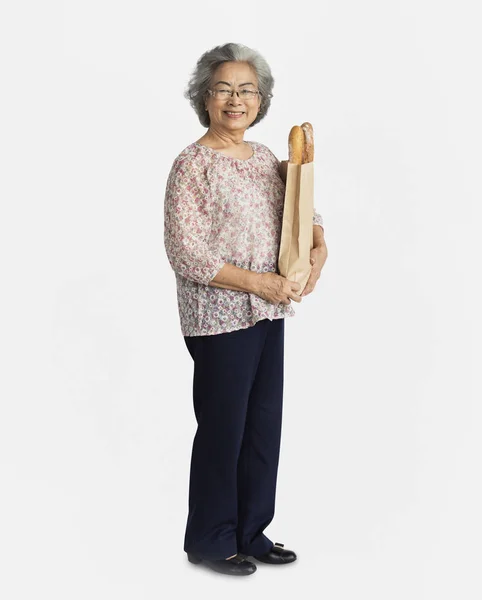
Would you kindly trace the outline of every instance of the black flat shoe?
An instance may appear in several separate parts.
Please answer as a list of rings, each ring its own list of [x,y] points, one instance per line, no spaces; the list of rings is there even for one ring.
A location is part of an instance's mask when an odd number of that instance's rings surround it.
[[[295,552],[287,549],[284,549],[284,545],[276,542],[269,551],[262,555],[254,556],[255,559],[261,562],[269,564],[285,564],[293,562],[297,559]]]
[[[210,568],[218,572],[231,575],[249,575],[254,573],[257,569],[256,565],[248,560],[245,555],[238,554],[229,559],[206,559],[198,557],[195,555],[188,553],[188,561],[194,564],[203,563]]]

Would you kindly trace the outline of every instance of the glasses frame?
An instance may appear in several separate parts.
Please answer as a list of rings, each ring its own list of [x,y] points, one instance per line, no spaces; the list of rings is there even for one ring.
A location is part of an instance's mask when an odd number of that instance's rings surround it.
[[[237,94],[239,99],[248,100],[248,99],[249,98],[241,98],[239,92],[244,90],[225,90],[231,93],[230,94],[229,98],[232,98],[235,93]],[[258,97],[263,95],[262,94],[259,90],[247,90],[245,91],[255,92],[255,95],[250,98],[249,99],[249,100],[254,100]],[[214,99],[218,99],[215,94],[219,90],[215,90],[207,89],[207,91]]]

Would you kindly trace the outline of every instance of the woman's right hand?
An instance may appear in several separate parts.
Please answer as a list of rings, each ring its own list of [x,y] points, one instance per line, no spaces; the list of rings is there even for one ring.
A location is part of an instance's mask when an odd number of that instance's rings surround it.
[[[291,300],[301,302],[302,298],[298,293],[301,287],[299,283],[289,280],[284,277],[273,272],[259,273],[257,275],[254,293],[269,302],[275,305],[282,304],[289,305]]]

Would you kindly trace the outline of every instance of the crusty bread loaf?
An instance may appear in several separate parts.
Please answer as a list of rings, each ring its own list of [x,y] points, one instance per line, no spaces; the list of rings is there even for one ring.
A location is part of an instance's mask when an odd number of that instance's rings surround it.
[[[304,141],[302,162],[303,164],[315,161],[314,160],[314,141],[313,128],[310,122],[304,122],[301,126],[304,136]]]
[[[304,138],[304,134],[302,128],[296,125],[292,127],[289,136],[289,162],[295,164],[302,164],[303,154]]]

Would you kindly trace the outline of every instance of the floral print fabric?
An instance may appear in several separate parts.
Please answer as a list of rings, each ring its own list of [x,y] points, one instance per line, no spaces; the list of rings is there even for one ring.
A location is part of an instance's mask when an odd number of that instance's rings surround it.
[[[279,161],[264,144],[248,141],[254,152],[252,156],[245,160],[230,157],[218,151],[195,142],[185,148],[174,161],[167,180],[164,208],[164,242],[168,260],[176,275],[178,307],[182,334],[186,336],[213,335],[250,327],[260,320],[267,318],[271,320],[295,315],[292,305],[274,305],[252,293],[224,289],[208,285],[225,263],[261,273],[268,272],[279,272],[277,266],[281,233],[285,186],[279,174]],[[322,216],[314,210],[313,223],[323,226]]]

